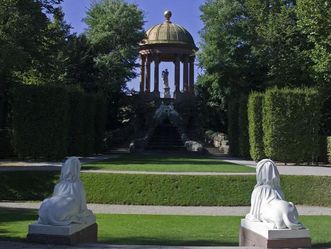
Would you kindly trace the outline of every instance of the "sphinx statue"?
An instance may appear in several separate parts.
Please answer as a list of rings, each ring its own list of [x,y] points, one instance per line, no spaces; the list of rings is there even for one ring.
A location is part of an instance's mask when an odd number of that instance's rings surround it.
[[[298,213],[294,204],[285,200],[280,184],[280,178],[279,173],[275,164],[271,159],[264,159],[257,163],[256,172],[256,177],[257,183],[255,186],[251,196],[251,205],[250,212],[246,215],[246,219],[251,221],[264,222],[272,229],[285,229],[296,230],[304,228],[302,224],[298,220]]]
[[[38,224],[59,226],[63,226],[77,223],[80,224],[95,223],[96,218],[91,211],[87,209],[84,186],[80,180],[80,170],[81,166],[78,157],[71,157],[66,160],[61,169],[60,182],[56,184],[52,197],[45,199],[40,206]]]

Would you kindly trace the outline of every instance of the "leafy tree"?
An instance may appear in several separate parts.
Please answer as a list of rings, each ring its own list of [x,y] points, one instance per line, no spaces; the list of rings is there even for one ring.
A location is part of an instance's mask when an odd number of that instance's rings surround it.
[[[8,110],[7,94],[10,87],[17,83],[36,84],[58,82],[62,78],[65,43],[68,36],[70,27],[64,21],[64,16],[61,9],[55,5],[61,2],[60,0],[39,1],[29,0],[2,0],[0,7],[0,96],[0,127],[5,126],[5,121]],[[52,10],[47,15],[53,15],[52,21],[45,13],[44,9],[50,9],[52,5]]]
[[[252,29],[243,1],[235,0],[209,0],[201,7],[202,13],[201,17],[205,25],[201,32],[202,40],[202,48],[199,57],[200,65],[205,69],[207,74],[211,75],[216,74],[214,78],[219,80],[220,87],[227,93],[231,95],[234,92],[241,89],[248,89],[253,87],[251,78],[255,80],[255,84],[257,84],[257,67],[256,58],[253,57],[252,52]]]
[[[116,92],[123,90],[126,82],[136,76],[134,70],[136,66],[136,61],[138,54],[138,45],[144,36],[143,24],[144,24],[142,11],[138,9],[137,5],[127,3],[122,0],[102,0],[93,4],[88,11],[85,20],[88,26],[87,35],[88,39],[94,47],[96,54],[95,62],[99,72],[99,87]]]
[[[68,40],[67,45],[67,58],[65,62],[65,85],[78,85],[85,90],[89,92],[94,92],[98,90],[95,83],[97,75],[97,71],[94,60],[95,55],[93,47],[87,39],[84,33],[80,35],[76,36],[72,35]]]
[[[200,89],[207,89],[200,92],[205,100],[210,113],[218,113],[218,117],[222,117],[222,122],[218,124],[209,124],[208,128],[212,128],[218,125],[220,130],[225,128],[221,127],[226,125],[226,116],[221,113],[227,110],[228,103],[228,99],[238,96],[238,92],[249,92],[251,88],[258,89],[263,87],[264,77],[264,65],[261,65],[259,59],[253,52],[255,38],[255,31],[246,9],[245,2],[240,0],[208,0],[201,8],[202,14],[201,18],[205,25],[201,33],[202,42],[201,49],[199,56],[200,65],[205,69],[205,74],[198,78],[198,84]]]
[[[17,76],[21,82],[28,84],[63,84],[65,79],[65,70],[66,62],[68,59],[67,50],[67,41],[73,35],[70,35],[70,30],[71,26],[64,21],[64,14],[61,8],[56,8],[53,12],[53,21],[48,20],[46,28],[42,31],[42,44],[35,48],[37,52],[36,56],[31,60],[29,69],[19,73],[18,72]]]
[[[9,83],[13,84],[15,81],[15,72],[22,72],[28,68],[32,59],[38,55],[38,47],[42,44],[43,34],[42,36],[43,31],[47,26],[47,16],[41,11],[42,7],[39,2],[23,0],[6,0],[1,2],[0,9],[0,127],[4,127],[8,109],[7,100],[8,87],[10,87]]]
[[[119,117],[120,99],[124,94],[126,83],[128,81],[136,76],[134,69],[137,67],[136,60],[138,56],[138,49],[139,43],[144,37],[145,33],[143,29],[143,12],[134,4],[129,4],[122,0],[103,0],[93,3],[88,11],[85,20],[88,26],[87,37],[94,49],[95,55],[95,64],[97,71],[97,87],[107,95],[109,104],[108,109],[108,128],[116,128],[119,124],[118,115]]]
[[[330,1],[320,0],[313,1],[305,0],[298,0],[296,12],[298,17],[298,26],[303,33],[307,35],[309,42],[311,42],[312,46],[308,53],[313,63],[314,76],[318,83],[320,89],[320,93],[324,101],[323,114],[322,120],[324,132],[330,135],[331,133],[331,37],[330,33],[331,27],[331,5]]]
[[[272,86],[293,86],[310,85],[314,83],[310,75],[311,62],[305,52],[309,47],[306,37],[297,27],[297,19],[295,11],[295,1],[269,0],[270,1],[258,0],[246,0],[246,7],[253,24],[256,34],[256,39],[253,46],[253,53],[258,57],[265,68],[265,87]]]
[[[223,106],[223,110],[227,112],[227,105],[230,99],[237,98],[239,94],[247,94],[253,90],[260,91],[272,86],[308,86],[316,84],[312,75],[312,61],[307,53],[311,45],[307,40],[307,35],[301,31],[297,24],[296,5],[294,0],[208,0],[201,8],[202,12],[202,19],[205,25],[201,32],[202,42],[202,47],[199,57],[200,64],[205,70],[205,75],[199,78],[199,84],[204,87],[213,90],[204,97],[215,106]]]

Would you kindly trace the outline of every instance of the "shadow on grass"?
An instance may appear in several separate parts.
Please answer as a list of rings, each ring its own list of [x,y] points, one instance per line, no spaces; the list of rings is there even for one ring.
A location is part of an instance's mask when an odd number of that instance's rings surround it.
[[[313,243],[312,248],[331,248],[331,238],[330,241],[325,243],[320,243],[314,244]]]
[[[20,241],[24,241],[27,231],[29,224],[36,220],[38,216],[36,210],[27,209],[5,208],[0,208],[0,240]]]
[[[104,243],[116,244],[123,245],[154,245],[177,246],[238,246],[238,242],[218,240],[187,240],[173,239],[169,239],[153,237],[154,238],[146,237],[126,237],[124,238],[99,238],[99,242]]]
[[[163,156],[156,157],[154,156],[148,156],[131,155],[127,155],[117,158],[113,159],[109,159],[93,163],[83,164],[82,167],[86,170],[95,169],[93,170],[100,169],[104,169],[108,167],[115,167],[122,166],[124,169],[127,165],[132,167],[141,165],[159,167],[170,165],[174,166],[175,165],[181,166],[182,165],[189,165],[192,167],[198,167],[211,166],[220,167],[224,166],[236,168],[242,168],[246,166],[244,166],[219,160],[204,156],[185,157]]]
[[[33,171],[12,171],[8,172],[0,172],[0,200],[42,200],[47,197],[51,195],[55,184],[59,177],[59,172]]]
[[[38,217],[38,211],[33,209],[29,209],[11,208],[0,208],[0,223],[11,222],[21,221],[25,221],[36,220]]]

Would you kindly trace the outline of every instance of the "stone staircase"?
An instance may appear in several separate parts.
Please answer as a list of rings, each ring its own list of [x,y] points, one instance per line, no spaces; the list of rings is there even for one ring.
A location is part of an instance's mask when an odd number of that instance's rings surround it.
[[[185,148],[183,143],[180,138],[180,136],[176,128],[169,122],[164,123],[157,126],[147,145],[146,149],[149,150],[153,150],[172,151],[185,151]]]

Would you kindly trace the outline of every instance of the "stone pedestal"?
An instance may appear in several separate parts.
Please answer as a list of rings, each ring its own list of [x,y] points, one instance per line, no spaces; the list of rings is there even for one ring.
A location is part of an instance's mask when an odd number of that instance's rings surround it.
[[[239,246],[251,247],[274,248],[311,248],[311,240],[308,229],[293,230],[287,229],[272,229],[268,228],[267,224],[260,222],[253,222],[242,218],[241,223],[239,241]]]
[[[58,226],[44,225],[36,223],[29,225],[29,229],[27,237],[28,241],[46,244],[52,244],[73,245],[83,243],[90,243],[97,242],[97,223],[87,224],[73,224],[66,226]]]

